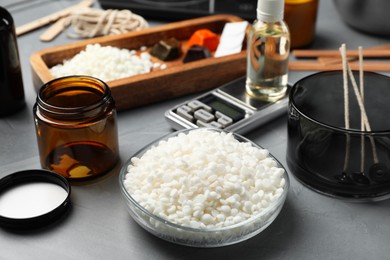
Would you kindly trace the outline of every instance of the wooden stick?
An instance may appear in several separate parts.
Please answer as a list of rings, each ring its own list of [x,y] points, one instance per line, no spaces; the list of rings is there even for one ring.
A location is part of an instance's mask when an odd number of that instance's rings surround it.
[[[41,33],[40,40],[46,42],[47,42],[52,40],[60,34],[67,26],[65,23],[67,17],[62,17],[52,25],[42,34]]]
[[[294,71],[320,71],[337,70],[341,70],[343,66],[339,63],[340,64],[325,64],[321,62],[315,61],[293,61],[289,62],[289,70]],[[364,65],[364,71],[371,71],[390,72],[390,62],[365,62]],[[349,64],[352,70],[359,70],[359,62],[350,62]]]
[[[293,54],[296,58],[307,58],[326,57],[334,57],[339,56],[339,51],[335,50],[295,50],[294,49]],[[366,49],[362,51],[365,58],[381,58],[390,57],[390,50],[388,49],[384,50],[372,49]],[[348,58],[349,57],[357,57],[360,55],[359,54],[358,50],[348,50],[346,54]]]
[[[334,64],[343,62],[340,56],[335,56],[333,57],[318,57],[318,59],[317,60],[325,64],[330,64],[334,63]],[[390,44],[383,44],[381,45],[377,45],[370,47],[366,48],[366,50],[390,50]],[[348,57],[347,60],[349,61],[358,60],[358,57]],[[358,50],[359,52],[359,49]]]
[[[36,20],[16,28],[16,35],[19,36],[28,32],[36,29],[46,25],[52,22],[54,22],[63,17],[67,16],[72,12],[80,8],[87,7],[91,6],[94,2],[94,0],[84,0],[77,4],[69,7],[62,10],[38,19]]]
[[[318,61],[324,65],[336,64],[340,64],[342,61],[343,60],[339,57],[321,57],[317,58],[317,60]],[[350,57],[346,59],[348,60],[346,61],[352,61],[356,59],[354,57]]]

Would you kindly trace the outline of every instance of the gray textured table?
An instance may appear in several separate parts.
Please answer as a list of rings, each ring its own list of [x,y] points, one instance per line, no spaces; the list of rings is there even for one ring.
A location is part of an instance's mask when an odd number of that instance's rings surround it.
[[[291,187],[286,203],[279,216],[264,232],[245,242],[223,248],[209,249],[190,248],[176,245],[163,241],[151,235],[138,226],[130,217],[120,193],[118,183],[119,166],[102,180],[93,184],[72,187],[73,209],[66,219],[54,226],[43,230],[19,234],[0,229],[0,259],[370,259],[390,259],[390,201],[375,203],[352,203],[330,198],[316,193],[302,185],[291,173]],[[26,109],[15,115],[0,119],[0,178],[15,171],[39,167],[38,153],[33,123],[32,110],[36,95],[32,82],[29,62],[29,58],[32,53],[41,49],[71,41],[62,35],[50,43],[41,43],[37,37],[45,30],[41,29],[17,38],[23,69],[23,77],[27,103]],[[119,113],[120,154],[122,162],[146,144],[172,131],[163,118],[163,112],[177,103],[183,101],[189,97],[183,97],[152,105]],[[350,48],[365,47],[385,43],[386,39],[366,35],[352,30],[343,24],[330,0],[322,0],[320,5],[315,43],[310,48],[338,48],[344,41]],[[266,148],[286,166],[286,118],[282,117],[245,136]],[[8,6],[18,26],[44,15],[48,14],[75,3],[74,1],[27,1],[22,5],[14,5],[18,0],[0,0],[0,5]],[[289,79],[293,83],[310,72],[292,72]]]

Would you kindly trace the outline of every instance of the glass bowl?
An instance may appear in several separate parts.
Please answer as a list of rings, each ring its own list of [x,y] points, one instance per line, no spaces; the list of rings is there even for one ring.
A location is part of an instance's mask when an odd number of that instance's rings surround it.
[[[390,198],[390,121],[388,117],[390,110],[390,103],[388,99],[390,95],[390,77],[371,72],[364,72],[364,104],[371,131],[361,130],[362,114],[350,80],[349,81],[349,114],[347,118],[350,124],[349,128],[345,127],[344,98],[343,78],[342,71],[330,71],[313,74],[298,81],[292,88],[289,98],[288,129],[287,162],[291,171],[302,183],[315,190],[326,195],[348,200],[363,201],[372,201]],[[359,81],[358,72],[354,71],[354,76],[358,85]]]
[[[279,213],[286,199],[290,183],[287,173],[281,164],[270,154],[267,156],[276,162],[276,167],[283,169],[282,177],[284,178],[283,190],[279,197],[274,200],[270,205],[251,217],[241,222],[228,226],[217,228],[196,228],[189,226],[181,225],[174,223],[152,213],[139,204],[127,190],[124,184],[127,173],[130,178],[132,171],[128,172],[128,168],[132,163],[130,158],[124,165],[121,170],[119,178],[120,188],[128,207],[128,210],[131,216],[139,225],[152,234],[164,240],[178,244],[195,247],[219,247],[237,243],[248,239],[259,233],[271,224]],[[201,129],[185,130],[178,131],[163,137],[148,145],[132,156],[139,158],[147,151],[161,142],[177,136],[182,133],[187,134],[191,131],[198,131],[202,129],[213,131],[229,133],[223,130],[208,128],[199,128]],[[233,137],[240,142],[249,143],[251,146],[262,149],[262,148],[249,140],[237,134],[232,133]]]

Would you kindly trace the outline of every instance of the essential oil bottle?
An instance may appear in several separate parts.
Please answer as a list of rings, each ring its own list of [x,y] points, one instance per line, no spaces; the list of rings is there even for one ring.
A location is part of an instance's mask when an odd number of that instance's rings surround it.
[[[283,20],[284,4],[284,0],[258,0],[257,14],[257,18],[254,22],[249,32],[247,52],[247,66],[246,89],[247,93],[252,96],[260,99],[273,101],[281,98],[286,94],[288,77],[288,62],[290,50],[290,34],[287,25]]]

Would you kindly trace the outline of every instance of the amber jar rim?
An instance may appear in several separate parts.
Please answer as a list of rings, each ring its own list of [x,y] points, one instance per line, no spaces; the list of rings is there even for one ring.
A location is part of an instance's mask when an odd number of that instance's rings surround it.
[[[92,112],[98,108],[105,104],[110,100],[112,100],[110,88],[108,86],[105,82],[97,78],[91,76],[77,75],[73,75],[71,76],[66,76],[57,78],[50,81],[46,83],[39,89],[37,97],[36,104],[42,112],[46,112],[52,114],[68,116],[73,116],[77,117],[78,115],[87,113]],[[72,90],[76,87],[80,87],[78,86],[93,87],[99,90],[102,94],[100,99],[93,103],[84,106],[66,107],[56,106],[45,101],[55,95],[61,93]],[[55,90],[55,88],[60,86],[64,86],[66,87],[59,90]],[[65,88],[69,86],[68,90]]]

